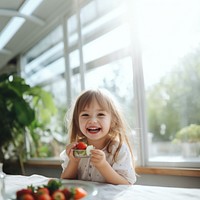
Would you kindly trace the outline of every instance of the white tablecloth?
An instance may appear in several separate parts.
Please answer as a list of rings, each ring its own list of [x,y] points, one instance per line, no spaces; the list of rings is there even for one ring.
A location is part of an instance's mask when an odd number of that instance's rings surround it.
[[[132,185],[134,186],[120,185],[104,184],[93,182],[87,182],[95,185],[98,191],[96,196],[88,199],[103,200],[200,200],[200,189],[182,188],[162,187],[152,186]],[[9,196],[14,193],[18,190],[24,188],[29,185],[34,185],[34,186],[46,184],[48,182],[49,178],[39,175],[34,174],[30,176],[12,175],[7,175],[5,183],[6,183],[6,194]]]

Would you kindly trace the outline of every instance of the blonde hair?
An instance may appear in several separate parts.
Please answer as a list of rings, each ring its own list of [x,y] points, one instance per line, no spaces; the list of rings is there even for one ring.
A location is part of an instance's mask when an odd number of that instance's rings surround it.
[[[112,95],[106,90],[100,89],[93,90],[95,89],[92,90],[87,90],[81,93],[77,98],[74,105],[71,110],[70,117],[68,125],[68,130],[70,142],[78,141],[82,140],[86,140],[86,138],[82,133],[79,127],[79,115],[82,110],[87,106],[89,106],[94,99],[96,100],[100,107],[101,107],[111,114],[111,119],[112,119],[110,128],[109,133],[108,132],[110,138],[109,142],[107,146],[107,152],[111,152],[110,148],[112,144],[112,142],[117,141],[119,141],[119,145],[114,154],[114,160],[116,160],[116,158],[123,143],[124,142],[127,144],[130,150],[133,159],[133,153],[127,137],[127,131],[129,128],[122,113],[119,106]]]

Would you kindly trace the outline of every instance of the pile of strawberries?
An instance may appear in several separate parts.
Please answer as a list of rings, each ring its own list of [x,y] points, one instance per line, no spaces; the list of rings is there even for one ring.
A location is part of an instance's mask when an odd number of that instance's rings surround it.
[[[16,193],[17,200],[70,200],[72,199],[77,200],[82,198],[86,196],[88,194],[87,193],[83,188],[79,187],[73,187],[69,188],[63,187],[63,186],[60,180],[56,179],[50,179],[46,185],[35,187],[31,185],[26,188],[19,190]]]

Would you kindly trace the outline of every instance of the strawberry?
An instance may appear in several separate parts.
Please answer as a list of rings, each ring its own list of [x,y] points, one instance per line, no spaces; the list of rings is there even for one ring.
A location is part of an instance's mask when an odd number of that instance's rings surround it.
[[[34,197],[30,194],[26,193],[28,194],[23,194],[19,199],[20,200],[34,200]],[[18,200],[18,197],[17,199]]]
[[[44,194],[49,194],[49,192],[48,188],[44,187],[40,188],[37,190],[37,196]]]
[[[49,194],[45,193],[42,194],[37,197],[37,200],[52,200],[51,196]]]
[[[23,195],[28,194],[32,195],[32,190],[28,188],[29,189],[23,189],[19,190],[16,192],[17,200],[21,198]]]
[[[80,187],[76,187],[75,189],[74,187],[74,198],[75,200],[80,199],[86,196],[87,194],[87,193],[84,189]]]
[[[16,194],[16,200],[67,200],[72,199],[77,200],[82,198],[86,196],[88,194],[87,193],[83,188],[79,187],[64,188],[62,184],[61,180],[57,179],[50,179],[46,185],[38,186],[40,187],[35,187],[32,185],[28,186],[25,190],[25,188],[17,191]]]
[[[63,190],[62,188],[62,192],[65,196],[66,200],[70,199],[71,195],[71,193],[69,189],[68,188],[64,188]]]
[[[44,187],[40,188],[39,188],[36,193],[36,196],[39,197],[44,194],[48,194],[49,196],[49,192],[48,188]]]
[[[56,190],[52,195],[52,200],[66,200],[64,193],[60,190]]]
[[[87,148],[87,144],[83,142],[79,142],[76,146],[75,148],[81,150],[85,150]]]

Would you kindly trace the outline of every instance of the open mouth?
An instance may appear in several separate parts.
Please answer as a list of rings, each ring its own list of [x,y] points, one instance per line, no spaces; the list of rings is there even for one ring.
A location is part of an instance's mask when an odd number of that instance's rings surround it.
[[[102,128],[87,128],[87,131],[92,134],[98,133],[101,129]]]

